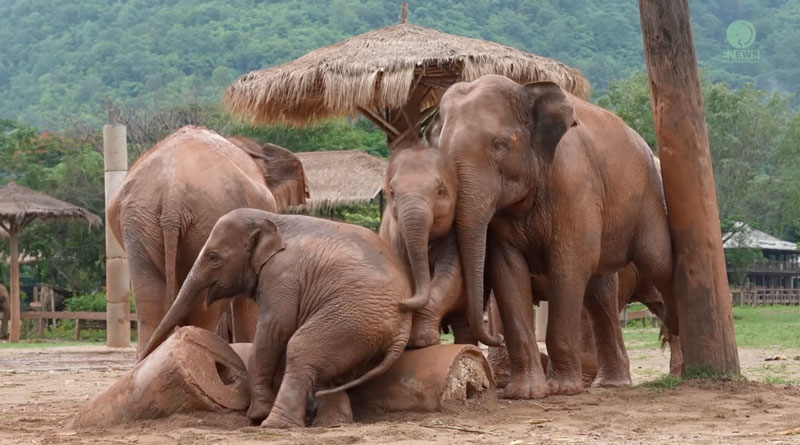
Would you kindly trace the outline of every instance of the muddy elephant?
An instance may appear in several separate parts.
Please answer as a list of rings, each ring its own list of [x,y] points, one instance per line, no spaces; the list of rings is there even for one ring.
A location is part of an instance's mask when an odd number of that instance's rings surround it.
[[[0,312],[2,312],[2,319],[0,322],[0,339],[7,338],[8,334],[8,325],[10,317],[10,299],[7,289],[0,283]]]
[[[170,306],[216,221],[230,210],[247,207],[281,212],[288,205],[303,203],[308,194],[302,163],[288,150],[269,144],[262,147],[244,138],[227,139],[204,127],[186,126],[168,136],[142,155],[132,166],[108,206],[108,222],[116,238],[127,252],[138,321],[138,347],[144,346]],[[223,302],[207,308],[196,307],[190,316],[188,324],[214,330]],[[244,319],[248,312],[254,312],[245,298],[236,298],[237,308],[234,312],[234,318]],[[233,325],[254,325],[255,319]],[[243,333],[241,341],[250,341]]]
[[[247,368],[252,393],[248,417],[270,427],[304,426],[307,395],[319,385],[334,384],[342,377],[350,381],[335,388],[316,392],[317,396],[328,395],[357,385],[386,371],[404,350],[410,335],[411,313],[401,307],[400,302],[411,297],[411,287],[400,261],[374,232],[358,226],[299,215],[281,215],[253,209],[239,209],[228,213],[217,222],[182,287],[175,303],[156,330],[143,352],[145,356],[166,339],[175,327],[183,323],[206,293],[206,304],[242,293],[256,297],[258,306],[258,321],[253,350]],[[277,368],[285,353],[285,371],[276,396],[272,388]],[[361,374],[354,380],[349,380],[353,373]]]
[[[579,353],[581,309],[585,294],[593,286],[604,288],[616,271],[632,261],[647,281],[655,283],[665,297],[669,330],[678,333],[675,305],[671,295],[672,255],[661,179],[655,168],[652,152],[642,138],[616,115],[569,94],[550,81],[520,85],[503,76],[490,75],[451,86],[442,97],[437,118],[431,125],[427,139],[449,153],[457,168],[458,190],[455,223],[462,267],[470,273],[465,281],[469,323],[479,340],[488,345],[501,345],[502,339],[488,334],[482,326],[482,300],[485,268],[490,277],[504,327],[512,371],[511,380],[502,395],[508,398],[536,398],[554,394],[574,394],[582,391]],[[549,319],[546,342],[550,357],[547,378],[542,370],[533,328],[531,291],[549,302]]]
[[[415,310],[409,347],[423,347],[440,343],[440,328],[443,318],[449,314],[457,343],[477,343],[463,314],[465,301],[462,297],[463,279],[453,225],[457,188],[455,167],[446,153],[435,148],[420,146],[414,146],[393,152],[387,168],[385,189],[388,197],[379,232],[381,237],[404,263],[409,278],[413,285],[414,294],[411,299],[402,303],[406,308]]]

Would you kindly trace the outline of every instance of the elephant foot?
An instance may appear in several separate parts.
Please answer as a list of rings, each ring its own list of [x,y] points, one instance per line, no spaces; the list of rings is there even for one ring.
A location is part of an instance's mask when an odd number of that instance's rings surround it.
[[[572,395],[581,393],[583,390],[583,382],[579,375],[578,378],[572,378],[568,376],[555,375],[548,378],[547,384],[548,384],[550,395]]]
[[[536,399],[543,398],[548,396],[548,386],[543,375],[537,378],[524,374],[512,374],[511,378],[506,386],[500,394],[500,397],[506,399]]]
[[[350,399],[346,391],[342,391],[320,397],[316,416],[313,423],[314,427],[329,427],[346,424],[353,423],[353,417]]]
[[[246,414],[247,418],[256,423],[260,422],[267,418],[270,413],[271,409],[271,404],[267,402],[251,401],[250,405]]]
[[[600,388],[614,388],[631,386],[632,384],[630,377],[621,377],[612,378],[602,377],[598,376],[591,385],[591,387]]]
[[[438,344],[440,343],[440,322],[426,319],[424,320],[415,318],[413,322],[412,329],[407,346],[410,348],[421,348]]]
[[[265,428],[280,429],[296,428],[305,426],[305,423],[289,417],[280,412],[280,410],[272,410],[267,418],[261,423],[261,427]]]

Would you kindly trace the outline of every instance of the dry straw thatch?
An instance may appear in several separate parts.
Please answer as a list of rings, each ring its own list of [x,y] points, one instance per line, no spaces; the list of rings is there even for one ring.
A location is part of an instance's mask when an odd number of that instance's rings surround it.
[[[387,161],[358,150],[347,150],[343,151],[328,151],[296,153],[303,165],[308,180],[310,197],[304,205],[292,208],[292,212],[312,212],[330,210],[340,205],[368,203],[377,197],[383,188],[387,166]]]
[[[401,23],[359,35],[333,45],[317,49],[296,60],[274,67],[254,71],[241,77],[225,91],[224,101],[231,113],[255,123],[282,123],[302,125],[340,115],[355,116],[360,109],[400,109],[406,104],[415,81],[436,89],[423,105],[430,106],[436,101],[435,96],[456,81],[470,81],[487,74],[504,75],[520,83],[548,80],[585,99],[590,93],[590,86],[586,78],[577,70],[557,61],[484,40],[457,36],[405,23]]]
[[[34,219],[69,218],[86,220],[90,225],[97,226],[103,225],[101,219],[96,215],[84,209],[22,186],[10,181],[9,183],[0,187],[0,223],[7,224],[13,220],[18,225],[23,226]]]

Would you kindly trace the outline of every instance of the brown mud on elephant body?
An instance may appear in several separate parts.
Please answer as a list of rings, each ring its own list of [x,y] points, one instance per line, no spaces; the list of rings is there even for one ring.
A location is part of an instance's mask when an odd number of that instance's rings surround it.
[[[315,393],[321,396],[348,389],[386,371],[405,349],[411,329],[411,313],[401,308],[400,302],[411,297],[411,289],[402,264],[377,234],[363,227],[300,215],[281,215],[254,209],[239,209],[226,214],[217,222],[184,283],[176,300],[142,352],[145,357],[168,337],[174,327],[182,324],[193,308],[203,305],[200,300],[205,297],[206,304],[238,294],[250,295],[258,300],[258,322],[250,362],[247,367],[251,398],[248,417],[270,427],[292,427],[305,425],[307,396],[318,384],[335,385],[346,379],[347,384]],[[278,367],[285,353],[285,368],[278,392],[274,391],[275,378],[280,378]]]
[[[300,164],[270,162],[275,159],[292,158],[292,153],[279,147],[260,150],[246,146],[241,139],[235,144],[212,131],[202,127],[186,126],[165,138],[141,156],[133,165],[108,205],[108,222],[115,236],[127,253],[138,320],[138,347],[143,347],[169,308],[216,221],[230,210],[245,207],[281,211],[278,203],[299,204],[298,199],[304,200],[307,193],[304,173]],[[219,302],[208,308],[197,307],[189,316],[188,324],[213,330],[225,302]],[[296,179],[288,185],[296,190],[278,199],[270,190],[270,174],[285,167],[284,178],[293,170]],[[244,307],[240,314],[246,313],[246,299],[238,297]]]
[[[379,231],[381,237],[404,263],[410,281],[413,285],[414,296],[403,304],[408,308],[414,310],[413,325],[409,347],[422,347],[438,344],[440,340],[440,327],[445,316],[450,313],[456,342],[478,344],[467,324],[457,322],[465,319],[465,302],[462,297],[463,279],[453,225],[457,188],[455,167],[445,152],[431,147],[414,146],[393,152],[387,169],[386,186],[388,200]]]
[[[465,282],[469,322],[481,342],[498,346],[501,339],[488,335],[481,324],[484,270],[489,274],[504,326],[513,375],[503,394],[509,398],[535,398],[555,394],[572,394],[582,391],[580,356],[580,329],[582,301],[592,283],[609,281],[616,271],[633,261],[646,280],[656,284],[666,297],[668,326],[677,333],[676,309],[671,294],[672,255],[661,180],[655,168],[652,153],[642,138],[613,114],[569,94],[547,81],[522,86],[502,76],[484,76],[474,81],[455,84],[443,95],[438,116],[431,126],[428,139],[450,154],[457,168],[459,188],[455,222],[462,267],[472,273]],[[535,294],[549,301],[549,320],[546,340],[550,361],[545,378],[534,333],[530,297]],[[621,370],[624,356],[614,358]],[[536,276],[532,290],[530,275]]]

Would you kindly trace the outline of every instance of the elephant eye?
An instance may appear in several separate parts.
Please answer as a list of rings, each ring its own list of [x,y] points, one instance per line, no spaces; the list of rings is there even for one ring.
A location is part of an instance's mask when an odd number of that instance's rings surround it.
[[[492,146],[492,150],[493,154],[498,155],[502,155],[507,150],[509,146],[508,141],[504,138],[498,138],[493,139]]]
[[[445,186],[442,183],[440,186],[439,184],[438,190],[437,192],[439,197],[443,197],[445,196],[447,191]]]
[[[215,252],[209,252],[207,257],[210,264],[211,265],[216,265],[220,264],[221,260],[220,256]]]
[[[392,189],[390,189],[389,192],[390,198],[394,200],[395,198],[395,191]]]

